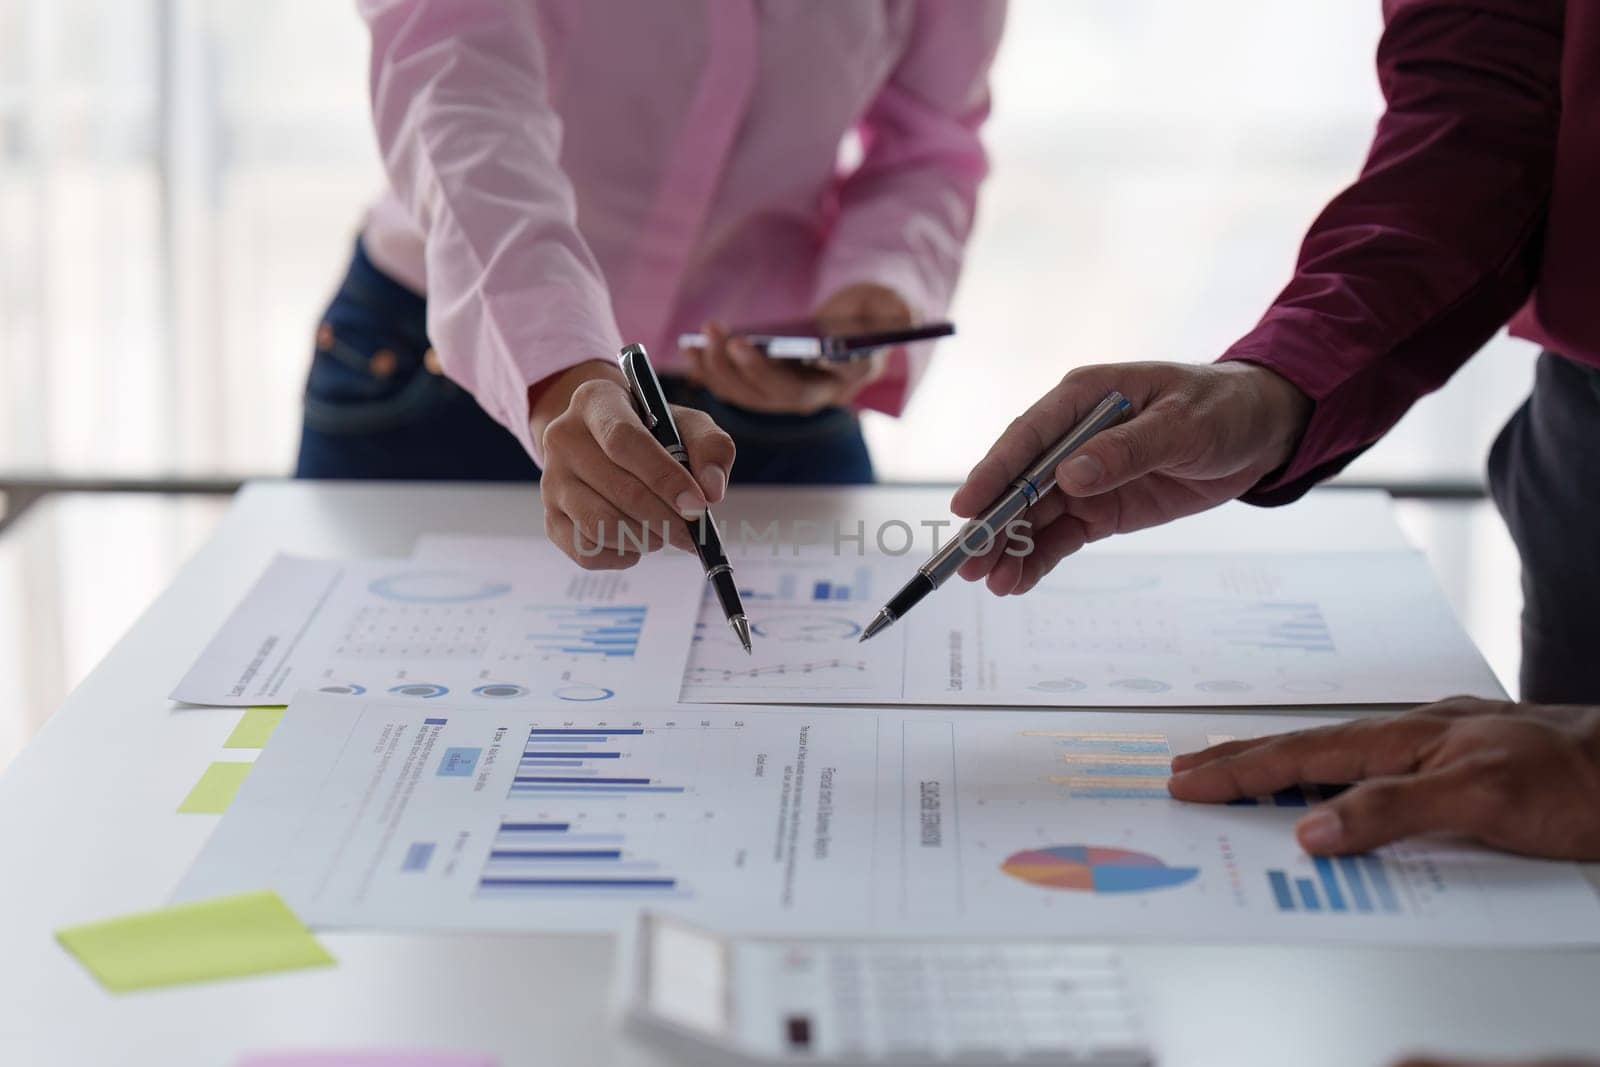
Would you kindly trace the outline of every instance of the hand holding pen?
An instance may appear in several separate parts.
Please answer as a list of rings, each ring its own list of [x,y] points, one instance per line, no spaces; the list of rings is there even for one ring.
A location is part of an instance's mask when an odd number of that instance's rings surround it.
[[[618,362],[627,384],[638,418],[655,441],[677,462],[687,469],[692,461],[677,425],[673,407],[669,403],[642,344],[629,344],[619,354]],[[751,651],[751,628],[746,616],[729,561],[726,556],[715,519],[707,507],[688,524],[694,549],[704,569],[706,577],[734,634],[748,655]]]
[[[1119,392],[1111,391],[1060,439],[1033,458],[1029,464],[982,512],[972,518],[925,562],[865,627],[859,640],[864,642],[900,620],[923,599],[941,587],[971,557],[985,553],[994,544],[1004,541],[1025,515],[1053,494],[1055,470],[1096,436],[1119,423],[1127,414],[1130,404]]]
[[[623,569],[639,561],[641,546],[650,551],[662,547],[663,539],[686,552],[696,550],[687,523],[723,498],[734,459],[734,443],[705,413],[681,407],[671,408],[690,464],[679,464],[642,424],[620,368],[610,361],[588,361],[538,385],[529,426],[540,447],[543,473],[540,489],[548,537],[579,565],[589,569]]]
[[[1091,366],[1074,371],[1009,426],[953,497],[951,508],[960,517],[973,517],[998,497],[1049,443],[1067,431],[1114,388],[1131,402],[1128,420],[1097,435],[1055,469],[1054,480],[1060,491],[1041,501],[1028,515],[1034,547],[1026,557],[1007,555],[1001,540],[986,554],[967,560],[958,572],[969,581],[987,577],[990,590],[1001,595],[1027,592],[1056,564],[1091,541],[1152,526],[1207,509],[1245,493],[1290,459],[1310,415],[1311,400],[1274,372],[1245,362],[1217,364],[1137,363]]]

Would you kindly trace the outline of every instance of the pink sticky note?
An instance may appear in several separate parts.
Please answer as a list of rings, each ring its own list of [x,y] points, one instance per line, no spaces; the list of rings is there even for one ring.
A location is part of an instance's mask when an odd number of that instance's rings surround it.
[[[300,1050],[249,1054],[239,1061],[236,1067],[499,1067],[495,1057],[479,1053],[424,1051],[358,1051]]]

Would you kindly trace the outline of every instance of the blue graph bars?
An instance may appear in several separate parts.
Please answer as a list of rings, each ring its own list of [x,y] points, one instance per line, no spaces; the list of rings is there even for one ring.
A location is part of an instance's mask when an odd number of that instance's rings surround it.
[[[537,607],[529,609],[538,613],[541,629],[527,634],[527,640],[539,652],[593,658],[600,660],[632,658],[636,653],[647,610],[641,606],[582,605]]]
[[[1394,890],[1387,865],[1380,857],[1372,855],[1336,858],[1318,857],[1313,858],[1315,879],[1300,877],[1292,879],[1284,870],[1267,870],[1266,875],[1277,909],[1284,912],[1381,913],[1395,914],[1402,910],[1400,901]]]
[[[623,834],[574,832],[570,823],[502,821],[480,876],[479,894],[504,899],[517,899],[582,896],[599,892],[609,895],[684,896],[676,878],[660,872],[655,862],[634,857]]]
[[[816,601],[866,601],[870,593],[870,572],[866,567],[857,569],[852,583],[847,585],[826,580],[818,580],[813,583],[811,600]]]
[[[1258,601],[1231,608],[1214,631],[1215,636],[1235,645],[1265,649],[1298,651],[1308,653],[1327,653],[1336,650],[1331,632],[1318,604],[1311,602]]]
[[[1168,799],[1166,784],[1170,767],[1171,753],[1167,735],[1159,732],[1091,732],[1049,731],[1069,773],[1051,778],[1056,784],[1065,785],[1072,797],[1107,799]]]
[[[509,793],[510,798],[532,799],[574,794],[593,799],[621,799],[638,794],[679,794],[685,792],[685,787],[662,784],[648,776],[630,775],[618,769],[629,754],[621,747],[628,739],[640,737],[646,732],[641,728],[533,728],[529,732]]]

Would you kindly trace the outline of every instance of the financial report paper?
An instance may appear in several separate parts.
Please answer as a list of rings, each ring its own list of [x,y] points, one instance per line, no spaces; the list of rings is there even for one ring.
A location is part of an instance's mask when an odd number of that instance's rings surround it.
[[[1180,805],[1164,792],[1170,756],[1226,738],[1252,736],[1325,720],[1279,715],[799,708],[664,708],[659,705],[500,710],[315,693],[298,695],[179,892],[187,900],[261,886],[275,889],[314,926],[434,930],[615,931],[648,906],[736,932],[998,936],[1371,944],[1562,945],[1600,944],[1600,904],[1576,865],[1513,858],[1458,843],[1415,841],[1340,861],[1310,860],[1294,845],[1292,823],[1323,795],[1299,788],[1232,806]]]
[[[552,544],[536,543],[512,562],[429,565],[382,559],[334,561],[278,556],[241,602],[172,694],[174,699],[203,704],[242,705],[283,704],[300,688],[345,695],[385,694],[425,704],[446,697],[488,706],[529,700],[581,703],[658,695],[664,679],[678,679],[692,639],[702,579],[698,569],[671,565],[680,561],[655,558],[628,572],[585,572],[573,566]]]
[[[1501,697],[1504,692],[1454,616],[1421,555],[1411,551],[1146,553],[1098,554],[1092,548],[1063,562],[1025,597],[1001,597],[957,579],[923,600],[907,618],[862,645],[861,627],[912,574],[921,556],[864,555],[823,545],[744,545],[730,553],[753,632],[754,652],[748,656],[727,630],[715,599],[704,595],[696,634],[682,673],[681,700],[706,703],[939,704],[1021,706],[1245,706],[1421,703],[1459,694]],[[430,562],[483,558],[510,563],[539,544],[528,539],[436,537],[419,540],[415,557]],[[695,561],[677,553],[679,567],[696,568]]]

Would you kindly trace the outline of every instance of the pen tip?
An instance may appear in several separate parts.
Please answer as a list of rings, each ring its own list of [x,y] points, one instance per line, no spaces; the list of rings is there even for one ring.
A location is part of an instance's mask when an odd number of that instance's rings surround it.
[[[747,655],[752,653],[751,631],[747,619],[742,615],[737,615],[729,618],[729,624],[734,631]]]

